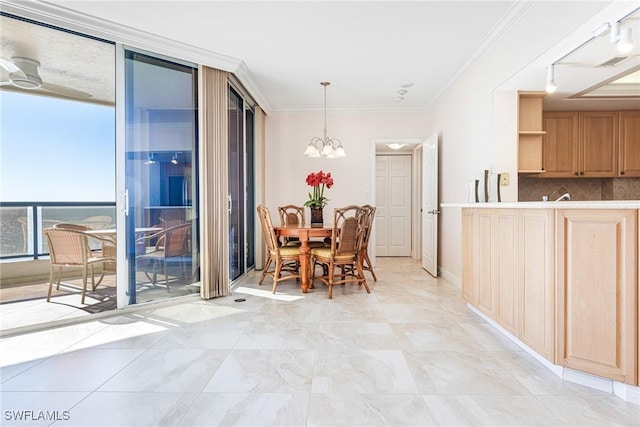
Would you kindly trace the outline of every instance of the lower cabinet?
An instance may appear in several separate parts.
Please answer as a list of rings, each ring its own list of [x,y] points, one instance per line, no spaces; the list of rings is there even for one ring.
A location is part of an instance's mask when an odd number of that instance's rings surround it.
[[[474,306],[477,306],[477,292],[475,291],[476,283],[476,277],[475,273],[477,270],[476,264],[477,258],[477,250],[476,246],[477,238],[475,235],[477,233],[476,214],[476,209],[462,209],[462,255],[461,259],[462,265],[462,283],[461,290],[463,299]]]
[[[463,252],[462,297],[548,360],[554,361],[554,338],[553,245],[554,229],[553,212],[548,210],[464,208],[462,214]]]
[[[556,281],[557,297],[556,364],[630,384],[637,384],[638,349],[637,306],[637,210],[556,210],[557,241],[557,260]]]
[[[524,209],[519,211],[518,219],[519,237],[517,265],[518,265],[518,288],[519,296],[518,300],[519,308],[518,330],[517,337],[536,352],[551,362],[555,363],[555,330],[554,257],[555,231],[553,210],[547,209]]]
[[[630,384],[638,384],[640,329],[638,278],[640,227],[639,211],[630,209],[516,209],[464,208],[462,213],[463,239],[462,297],[540,355],[554,364]]]

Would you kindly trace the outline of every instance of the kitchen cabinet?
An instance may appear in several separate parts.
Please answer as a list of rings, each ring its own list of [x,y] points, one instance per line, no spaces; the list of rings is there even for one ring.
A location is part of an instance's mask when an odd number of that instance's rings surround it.
[[[463,298],[541,355],[552,362],[554,357],[554,308],[553,275],[554,259],[553,210],[536,210],[465,208],[462,213],[463,233],[462,251],[463,255],[462,294]]]
[[[496,300],[495,287],[492,285],[491,274],[492,245],[493,209],[477,209],[477,241],[476,245],[477,251],[475,255],[477,259],[477,277],[476,275],[477,306],[481,311],[490,316],[494,316]]]
[[[618,139],[619,114],[615,110],[604,112],[544,112],[543,124],[546,132],[544,136],[544,167],[545,173],[539,176],[543,178],[564,177],[613,177],[618,176]],[[630,142],[629,146],[631,150],[635,149]],[[632,131],[632,125],[626,128]],[[638,166],[640,173],[640,159]]]
[[[532,349],[551,362],[555,362],[555,326],[554,319],[555,313],[554,276],[555,260],[555,224],[554,211],[550,209],[524,209],[518,211],[518,235],[517,254],[518,276],[517,280],[518,296],[518,322],[517,337]]]
[[[476,222],[477,220],[477,209],[462,209],[462,257],[461,261],[462,265],[462,282],[461,291],[463,299],[477,307],[476,275],[477,267],[477,259],[476,254],[478,253],[476,236],[478,229]]]
[[[556,363],[563,366],[630,384],[637,384],[637,266],[637,210],[580,210],[558,209],[556,213],[556,308]]]
[[[546,93],[544,92],[519,92],[518,115],[518,171],[524,173],[538,173],[543,171],[543,136],[545,133],[542,126],[542,100]]]
[[[543,127],[546,132],[543,138],[544,153],[543,162],[545,173],[540,176],[546,178],[569,177],[576,177],[578,168],[578,112],[544,112]]]
[[[640,177],[640,111],[620,111],[619,116],[619,176],[630,177]]]
[[[584,177],[613,177],[617,176],[618,148],[618,112],[612,111],[605,112],[579,112],[579,129],[578,172],[579,176]]]
[[[519,266],[516,261],[518,241],[517,213],[516,209],[497,209],[493,212],[492,219],[493,236],[491,248],[491,266],[492,270],[491,279],[492,288],[495,295],[495,317],[498,323],[513,335],[517,335],[517,325],[518,309],[517,298],[518,294],[517,271]]]

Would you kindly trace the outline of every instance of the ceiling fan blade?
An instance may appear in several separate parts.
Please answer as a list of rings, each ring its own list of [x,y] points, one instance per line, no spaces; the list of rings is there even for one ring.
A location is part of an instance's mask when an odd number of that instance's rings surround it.
[[[21,71],[20,68],[15,65],[12,61],[2,58],[0,58],[0,66],[10,73],[14,73],[20,71]]]
[[[92,94],[77,90],[67,87],[59,85],[48,83],[42,83],[41,88],[46,91],[58,94],[69,98],[86,99],[92,97]]]

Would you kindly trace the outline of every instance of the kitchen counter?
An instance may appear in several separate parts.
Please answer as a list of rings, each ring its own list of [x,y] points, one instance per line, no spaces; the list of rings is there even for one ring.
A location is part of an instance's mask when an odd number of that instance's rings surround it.
[[[540,201],[524,202],[509,202],[487,203],[442,203],[441,208],[480,208],[493,209],[506,208],[511,209],[515,208],[524,209],[640,209],[640,200],[614,200],[612,201],[561,201],[557,202],[553,201],[544,202]]]

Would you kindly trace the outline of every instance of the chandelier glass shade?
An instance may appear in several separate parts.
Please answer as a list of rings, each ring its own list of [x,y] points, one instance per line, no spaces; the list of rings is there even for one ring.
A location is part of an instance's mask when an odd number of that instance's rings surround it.
[[[307,146],[304,153],[306,156],[314,158],[323,157],[331,159],[334,158],[343,158],[347,156],[340,140],[336,138],[330,138],[327,136],[326,113],[326,88],[331,83],[324,81],[320,83],[324,88],[324,120],[323,137],[313,137]]]

